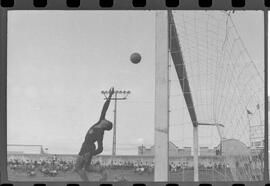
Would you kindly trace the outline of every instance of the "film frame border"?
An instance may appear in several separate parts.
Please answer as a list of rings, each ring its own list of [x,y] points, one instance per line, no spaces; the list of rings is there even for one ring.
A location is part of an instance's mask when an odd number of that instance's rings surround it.
[[[0,8],[6,10],[163,10],[167,9],[180,10],[267,10],[270,6],[270,0],[127,0],[76,0],[14,0],[0,0]],[[105,2],[112,2],[112,5],[108,6],[101,6]],[[178,2],[176,5],[171,6],[167,4],[173,4],[173,2]],[[10,4],[7,3],[10,2]]]
[[[268,1],[270,6],[270,0],[239,0],[244,2],[244,7],[239,7],[233,6],[233,0],[210,0],[212,6],[200,6],[203,1],[209,2],[209,0],[180,0],[179,5],[175,7],[170,7],[166,6],[166,0],[145,0],[145,6],[140,6],[134,7],[132,1],[120,0],[112,0],[113,6],[103,7],[100,6],[100,0],[78,0],[79,4],[78,6],[74,6],[68,7],[67,3],[73,0],[45,0],[46,5],[37,7],[33,3],[39,0],[10,0],[14,2],[14,6],[6,7],[1,6],[3,1],[11,1],[9,0],[1,0],[0,11],[0,157],[5,157],[0,159],[0,185],[5,184],[18,186],[35,185],[54,185],[58,186],[67,185],[71,186],[86,185],[100,185],[104,186],[119,185],[119,186],[130,185],[142,186],[147,185],[158,185],[162,186],[167,185],[185,185],[189,186],[202,185],[202,186],[211,185],[225,186],[230,185],[240,186],[245,185],[247,186],[252,185],[269,185],[270,182],[269,177],[268,139],[268,8]],[[41,181],[39,182],[29,181],[25,182],[11,181],[8,180],[7,169],[7,119],[6,101],[7,97],[6,91],[7,85],[7,12],[13,10],[236,10],[258,10],[264,12],[264,62],[265,72],[264,76],[265,80],[265,120],[264,135],[265,139],[264,158],[264,177],[263,181],[257,181],[219,182],[207,181],[201,182],[138,182],[86,182],[45,182]]]

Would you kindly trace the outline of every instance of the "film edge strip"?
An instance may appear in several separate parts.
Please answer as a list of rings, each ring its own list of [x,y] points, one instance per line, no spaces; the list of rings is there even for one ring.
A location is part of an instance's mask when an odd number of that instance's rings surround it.
[[[64,9],[64,8],[77,9],[93,9],[102,9],[100,10],[113,9],[149,9],[155,10],[162,9],[205,9],[233,9],[237,10],[246,9],[262,10],[266,9],[270,7],[270,0],[262,0],[258,1],[248,0],[228,0],[224,1],[220,0],[161,0],[157,1],[151,0],[131,0],[127,1],[121,0],[97,0],[93,1],[81,0],[59,0],[55,1],[51,0],[5,0],[1,0],[0,4],[2,8],[11,9],[24,9],[21,7],[27,8],[48,9],[55,8],[55,9],[59,8]]]

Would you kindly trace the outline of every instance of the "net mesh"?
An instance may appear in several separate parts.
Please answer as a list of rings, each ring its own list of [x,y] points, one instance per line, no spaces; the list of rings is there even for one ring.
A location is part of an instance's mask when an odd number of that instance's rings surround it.
[[[199,180],[206,180],[220,181],[227,180],[262,180],[263,171],[263,162],[264,98],[264,83],[263,74],[264,72],[263,61],[253,61],[234,23],[232,13],[219,11],[173,11],[172,13],[175,25],[171,24],[170,28],[175,26],[180,46],[180,49],[171,48],[170,53],[181,53],[183,57],[195,110],[198,122],[206,125],[199,126],[199,144],[200,150],[199,167]],[[183,95],[184,90],[181,89],[174,64],[171,57],[170,65],[170,141],[174,142],[181,148],[188,146],[192,147],[193,142],[192,129],[192,124]],[[189,167],[180,165],[180,169],[192,169],[192,165]],[[182,180],[188,181],[184,173],[182,172]],[[170,33],[171,39],[175,39],[172,33]],[[203,156],[209,157],[203,160]]]

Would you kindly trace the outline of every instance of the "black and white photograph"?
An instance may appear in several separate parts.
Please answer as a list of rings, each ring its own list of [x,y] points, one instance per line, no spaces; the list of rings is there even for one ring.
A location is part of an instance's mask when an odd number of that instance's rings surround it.
[[[177,182],[262,181],[264,174],[264,126],[265,120],[264,103],[265,81],[264,62],[264,11],[239,11],[135,10],[116,10],[106,11],[84,10],[77,11],[53,10],[15,10],[7,12],[7,162],[8,180],[24,182],[32,181],[119,182],[148,182],[173,181]]]

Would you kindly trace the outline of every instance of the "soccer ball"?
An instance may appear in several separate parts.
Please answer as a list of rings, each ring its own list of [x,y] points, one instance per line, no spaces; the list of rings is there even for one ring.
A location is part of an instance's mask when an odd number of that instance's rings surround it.
[[[141,55],[139,53],[135,52],[136,53],[131,54],[130,59],[131,62],[135,64],[138,64],[141,60]]]

